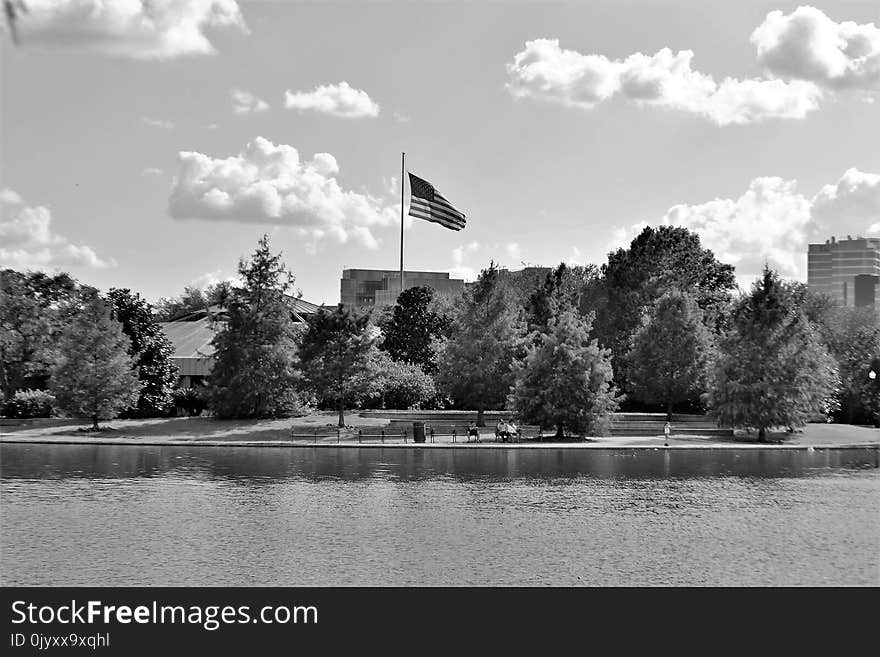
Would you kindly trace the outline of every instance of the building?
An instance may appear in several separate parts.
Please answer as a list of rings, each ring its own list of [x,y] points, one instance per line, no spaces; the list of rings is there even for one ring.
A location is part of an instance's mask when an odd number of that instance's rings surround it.
[[[161,328],[174,347],[172,360],[178,369],[178,387],[185,388],[202,385],[214,366],[214,349],[212,342],[215,334],[223,328],[228,317],[224,309],[217,305],[199,311],[187,314],[168,322],[160,323]],[[303,323],[311,315],[317,312],[319,306],[301,299],[288,297],[292,318],[295,323]]]
[[[347,307],[361,308],[365,307],[394,305],[400,292],[400,270],[344,269],[340,282],[340,302]],[[465,282],[461,279],[451,279],[448,272],[410,271],[404,270],[404,285],[406,289],[423,286],[431,287],[439,294],[456,294],[463,291]]]
[[[857,307],[872,307],[880,314],[880,237],[855,237],[848,236],[845,240],[832,237],[823,244],[809,244],[808,249],[808,287],[812,290],[827,294],[842,306]]]

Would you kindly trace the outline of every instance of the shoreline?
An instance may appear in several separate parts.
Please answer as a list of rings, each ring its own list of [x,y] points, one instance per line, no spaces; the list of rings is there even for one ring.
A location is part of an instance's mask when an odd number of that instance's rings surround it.
[[[347,440],[314,442],[273,440],[266,441],[252,440],[204,440],[109,438],[59,436],[55,437],[12,437],[0,437],[0,445],[26,445],[133,446],[156,447],[236,447],[307,449],[384,449],[403,450],[436,449],[483,450],[487,449],[518,450],[619,450],[651,451],[668,450],[674,451],[741,450],[800,450],[809,452],[823,450],[876,450],[880,456],[880,444],[875,442],[851,443],[783,444],[777,443],[733,442],[723,443],[706,441],[702,444],[692,442],[664,445],[660,437],[654,445],[641,436],[638,443],[629,443],[613,440],[600,440],[588,442],[541,442],[507,443],[490,442],[482,443],[453,442],[420,443],[406,442],[360,442]]]
[[[332,425],[337,416],[331,412],[320,412],[296,418],[253,420],[225,420],[201,416],[191,417],[114,420],[100,433],[81,431],[84,421],[56,418],[0,423],[0,444],[83,445],[174,447],[264,447],[310,449],[444,449],[571,450],[594,449],[656,450],[759,449],[779,450],[880,449],[880,428],[833,424],[810,424],[795,433],[769,432],[765,443],[757,442],[755,435],[738,431],[731,437],[697,434],[671,434],[667,448],[662,435],[615,435],[589,438],[585,441],[528,440],[521,442],[496,442],[493,431],[487,426],[480,442],[468,442],[461,436],[454,443],[451,436],[437,436],[437,442],[414,443],[410,435],[405,443],[398,435],[382,440],[375,434],[388,428],[388,420],[368,414],[352,413],[348,419],[351,424],[344,428],[338,438]],[[308,434],[316,429],[328,435],[290,437],[292,430]],[[372,436],[362,442],[358,441],[358,429],[369,430]]]

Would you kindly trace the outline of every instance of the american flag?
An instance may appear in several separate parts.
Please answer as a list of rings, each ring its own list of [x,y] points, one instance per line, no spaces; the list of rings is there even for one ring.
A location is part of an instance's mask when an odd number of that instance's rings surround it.
[[[418,218],[437,223],[453,230],[461,230],[466,224],[465,215],[453,207],[436,189],[432,184],[410,173],[411,201],[409,215]]]

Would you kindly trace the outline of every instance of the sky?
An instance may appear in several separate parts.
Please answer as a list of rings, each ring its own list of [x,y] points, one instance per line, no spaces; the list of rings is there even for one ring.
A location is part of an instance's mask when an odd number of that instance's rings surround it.
[[[515,270],[525,265],[603,264],[609,251],[625,245],[646,225],[675,224],[694,230],[719,259],[732,264],[745,285],[768,263],[786,277],[806,281],[806,245],[833,236],[880,236],[880,15],[876,1],[792,3],[749,0],[545,2],[342,1],[238,2],[231,0],[25,0],[16,22],[18,46],[6,29],[0,43],[0,266],[67,272],[98,288],[127,287],[152,300],[229,278],[265,232],[283,257],[306,301],[331,304],[339,301],[339,279],[344,268],[398,269],[400,253],[400,176],[402,151],[409,171],[429,181],[468,219],[461,232],[409,217],[405,223],[405,267],[473,279],[491,260]]]

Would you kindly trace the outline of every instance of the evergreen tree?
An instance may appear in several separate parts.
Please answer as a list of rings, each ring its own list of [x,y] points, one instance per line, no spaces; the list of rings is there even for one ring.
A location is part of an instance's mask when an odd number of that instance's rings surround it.
[[[301,405],[296,390],[298,379],[295,338],[297,333],[284,295],[294,281],[279,255],[271,254],[268,237],[263,235],[250,261],[240,260],[238,270],[243,286],[233,288],[229,297],[228,317],[225,328],[218,332],[212,343],[215,348],[215,365],[208,379],[207,396],[211,409],[220,417],[256,418],[261,417],[284,417],[299,410]]]
[[[50,387],[59,407],[71,415],[91,418],[95,431],[99,429],[98,420],[115,418],[120,411],[137,403],[140,387],[133,360],[129,354],[130,342],[119,322],[112,318],[110,308],[95,293],[63,331],[59,341],[60,360],[53,370]]]
[[[810,419],[827,411],[837,383],[837,374],[833,358],[829,355],[816,330],[785,289],[776,273],[765,267],[762,278],[754,284],[750,293],[738,303],[733,315],[731,331],[720,342],[720,350],[709,395],[709,403],[721,422],[732,426],[758,429],[758,439],[764,442],[767,429],[777,426],[793,428],[802,426]]]
[[[383,326],[384,338],[380,348],[388,353],[393,360],[418,365],[425,373],[432,374],[437,370],[434,342],[445,333],[450,322],[449,318],[430,310],[434,290],[429,287],[413,287],[405,290],[399,295],[388,320]]]
[[[564,310],[575,310],[585,318],[594,310],[590,290],[598,281],[598,272],[595,266],[570,266],[562,262],[556,268],[547,274],[542,284],[528,298],[525,305],[527,324],[530,332],[545,332],[551,319]]]
[[[371,327],[368,314],[359,314],[339,304],[333,312],[321,308],[307,320],[308,327],[300,341],[300,356],[305,385],[320,399],[332,404],[338,409],[338,426],[345,427],[344,413],[347,406],[355,403],[365,396],[379,394],[380,377],[374,366],[376,333]]]
[[[136,407],[127,411],[130,415],[144,417],[164,415],[173,404],[173,393],[177,378],[177,368],[172,359],[174,347],[155,320],[153,310],[149,303],[139,295],[127,289],[111,288],[107,295],[107,299],[112,309],[114,318],[122,324],[123,330],[131,342],[129,353],[134,360],[141,384],[141,388]]]
[[[440,356],[436,380],[440,389],[451,396],[458,405],[478,411],[477,425],[484,426],[484,410],[503,407],[513,382],[512,366],[521,348],[524,326],[521,309],[514,303],[511,292],[501,280],[498,267],[492,262],[489,268],[482,271],[477,281],[466,291],[450,330],[450,336]]]
[[[515,367],[516,383],[512,396],[512,406],[523,421],[545,427],[555,427],[558,439],[564,437],[566,430],[583,436],[589,433],[595,435],[604,432],[611,415],[617,408],[620,400],[617,390],[612,384],[613,375],[610,352],[599,347],[597,340],[590,338],[591,320],[581,318],[574,310],[566,309],[549,318],[546,332],[538,334],[523,359]]]
[[[711,334],[704,324],[701,310],[691,294],[672,289],[659,298],[651,312],[644,317],[641,325],[634,335],[633,347],[628,356],[630,383],[633,396],[650,404],[663,403],[671,420],[673,404],[693,399],[704,393],[713,344]]]

